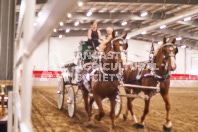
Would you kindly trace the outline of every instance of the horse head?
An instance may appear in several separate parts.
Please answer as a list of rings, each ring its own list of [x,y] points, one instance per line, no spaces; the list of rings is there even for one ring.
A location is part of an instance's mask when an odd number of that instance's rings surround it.
[[[124,35],[116,37],[115,34],[114,30],[112,33],[112,40],[110,41],[112,50],[116,53],[117,53],[119,62],[121,62],[125,65],[127,60],[127,56],[126,55],[127,51],[126,51],[128,47],[128,44],[126,40],[125,41],[127,34],[126,32]]]
[[[161,50],[164,58],[163,58],[165,62],[165,64],[167,64],[169,69],[172,71],[174,71],[176,68],[176,60],[175,62],[176,58],[176,54],[178,53],[178,49],[175,45],[176,39],[174,38],[169,42],[167,42],[167,40],[164,36],[162,47],[161,45]]]

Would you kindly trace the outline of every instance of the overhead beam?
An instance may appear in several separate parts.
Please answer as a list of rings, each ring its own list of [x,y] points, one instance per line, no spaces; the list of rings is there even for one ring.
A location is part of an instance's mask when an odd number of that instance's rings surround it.
[[[198,27],[198,19],[194,20],[188,21],[178,21],[177,23],[190,26]]]
[[[152,19],[158,20],[163,18],[163,13],[149,13],[147,16],[143,17],[140,16],[141,13],[140,12],[138,13],[124,12],[126,13],[111,13],[107,12],[103,13],[93,12],[91,16],[87,17],[86,14],[88,12],[80,12],[76,13],[72,13],[72,18],[70,19],[75,20],[88,20],[86,19],[93,20],[104,20],[109,19],[113,20],[113,19],[130,20],[140,20],[140,21]],[[164,17],[166,17],[166,18],[174,16],[172,15],[168,15]]]
[[[184,4],[197,5],[198,3],[198,1],[196,0],[90,0],[90,2],[116,2],[121,3],[119,2],[126,3],[146,3],[161,4]]]
[[[65,33],[65,30],[59,31],[53,34],[52,36],[55,37],[59,37],[57,36],[62,35],[66,37],[77,36],[87,36],[88,32],[88,30],[83,30],[79,29],[81,30],[72,30],[68,33]],[[107,33],[106,29],[102,29],[101,31],[100,29],[102,36],[106,36],[107,34]],[[121,34],[125,31],[123,29],[119,29],[115,31],[119,34]]]
[[[134,37],[133,39],[136,39],[146,41],[152,42],[153,41],[157,43],[157,42],[162,41],[164,36],[153,35],[147,34],[145,35],[139,35]],[[192,47],[196,46],[198,43],[197,41],[194,41],[183,39],[180,41],[176,41],[176,45],[181,46],[182,45],[186,45]]]
[[[105,23],[105,24],[100,22],[99,24],[98,22],[98,29],[107,29],[105,28],[110,27],[114,29],[115,30],[121,29],[125,29],[130,28],[128,29],[133,29],[137,28],[139,24],[138,22],[130,23],[124,26],[123,25],[122,27],[120,22],[114,23]],[[77,26],[74,26],[74,23],[66,23],[66,24],[58,29],[62,30],[66,30],[68,27],[70,30],[81,29],[79,30],[84,29],[82,30],[86,29],[90,29],[90,23],[86,23],[82,24],[82,23]]]
[[[166,28],[161,30],[160,31],[159,26],[157,30],[152,30],[152,32],[159,33],[167,35],[170,35],[178,37],[179,36],[185,38],[196,40],[198,40],[198,34],[195,32],[189,32],[181,30],[169,28]],[[100,30],[104,30],[108,27],[112,27],[114,30],[118,30],[121,29],[130,31],[137,28],[137,27],[141,25],[140,24],[139,22],[130,23],[125,26],[121,26],[121,23],[120,22],[114,23],[109,22],[104,24],[104,23],[99,22],[98,25],[98,29]],[[66,23],[64,26],[59,28],[59,30],[64,30],[68,29],[73,30],[86,30],[90,29],[90,24],[88,23],[80,24],[80,25],[76,27],[73,23]],[[142,25],[145,26],[147,25]]]
[[[167,19],[152,23],[151,25],[138,29],[134,31],[131,31],[128,35],[131,37],[137,36],[138,35],[145,31],[150,31],[160,27],[162,25],[166,25],[176,21],[180,20],[184,18],[198,13],[198,7],[195,8],[191,10],[180,13],[180,14],[173,17],[171,17]]]
[[[65,30],[62,30],[57,32],[52,35],[54,37],[58,37],[59,35],[63,35],[64,37],[79,36],[87,36],[87,34],[88,30],[84,30],[81,29],[77,30],[72,30],[68,33],[65,32]],[[134,37],[133,39],[135,39],[147,41],[156,41],[154,42],[162,41],[164,36],[168,36],[170,35],[165,35],[161,36],[157,35],[145,34],[147,35],[139,35]],[[196,41],[186,40],[185,38],[180,41],[177,41],[176,44],[181,45],[183,45],[184,44],[192,47],[196,45],[197,43],[198,45],[198,41]],[[119,29],[114,31],[118,32],[119,36],[120,35],[127,31],[124,31],[123,29]],[[106,36],[107,34],[106,30],[104,29],[102,29],[101,31],[100,29],[102,36]]]
[[[177,37],[184,37],[189,39],[198,40],[198,34],[193,32],[193,33],[188,32],[180,30],[176,30],[171,28],[167,28],[162,30],[157,29],[159,30],[155,30],[152,32],[161,33],[162,33],[166,35],[167,34],[173,35]]]

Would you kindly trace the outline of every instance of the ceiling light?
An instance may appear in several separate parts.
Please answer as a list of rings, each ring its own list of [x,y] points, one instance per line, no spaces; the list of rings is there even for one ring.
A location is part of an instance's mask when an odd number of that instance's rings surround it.
[[[186,45],[182,45],[181,48],[186,48]]]
[[[38,26],[37,25],[37,22],[34,22],[34,27]]]
[[[166,25],[162,25],[161,27],[160,25],[160,29],[162,29],[166,28]]]
[[[77,22],[74,23],[74,26],[78,26],[79,24],[78,20]]]
[[[88,17],[92,15],[92,12],[89,11],[87,14]]]
[[[123,21],[121,24],[122,26],[127,25],[127,21]]]
[[[81,1],[79,1],[78,4],[79,7],[83,6],[83,2]]]
[[[143,35],[147,33],[148,32],[144,31],[140,34],[144,34]]]
[[[55,32],[57,32],[57,29],[52,30]]]
[[[158,44],[161,45],[162,43],[162,41],[159,41]]]
[[[62,22],[59,23],[61,27],[62,26],[65,24]]]
[[[181,38],[183,37],[179,37],[175,39],[178,41],[183,39]]]
[[[67,16],[69,18],[73,17],[72,16],[71,13],[68,13]]]
[[[39,18],[42,14],[42,12],[38,12],[38,16]]]
[[[66,31],[64,32],[69,33],[70,31],[70,29],[66,29]]]
[[[142,14],[141,12],[141,17],[147,16],[148,14],[148,12],[143,12]]]
[[[62,38],[63,36],[64,35],[59,35],[59,38]]]
[[[184,21],[190,21],[191,19],[191,17],[186,17],[188,18],[184,18]]]

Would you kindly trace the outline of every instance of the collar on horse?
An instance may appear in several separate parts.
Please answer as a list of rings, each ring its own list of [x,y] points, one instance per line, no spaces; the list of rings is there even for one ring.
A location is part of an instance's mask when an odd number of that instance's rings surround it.
[[[117,66],[118,68],[118,72],[114,74],[112,74],[105,72],[102,66],[102,61],[101,63],[102,59],[101,55],[100,54],[99,61],[99,67],[100,65],[99,69],[99,73],[100,71],[103,75],[104,76],[111,78],[113,75],[114,79],[118,79],[120,76],[122,78],[123,73],[123,69],[121,68],[120,67],[120,62],[119,61],[115,64],[119,65]]]

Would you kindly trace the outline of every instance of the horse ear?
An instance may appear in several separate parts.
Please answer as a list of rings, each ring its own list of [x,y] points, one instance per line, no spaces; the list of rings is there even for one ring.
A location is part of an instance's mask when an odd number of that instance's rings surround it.
[[[164,37],[163,40],[163,44],[166,44],[166,37]]]
[[[125,39],[128,33],[126,33],[121,37],[124,39]]]
[[[171,41],[172,44],[175,44],[176,40],[174,37]]]
[[[114,39],[115,37],[115,31],[113,29],[112,36]]]

